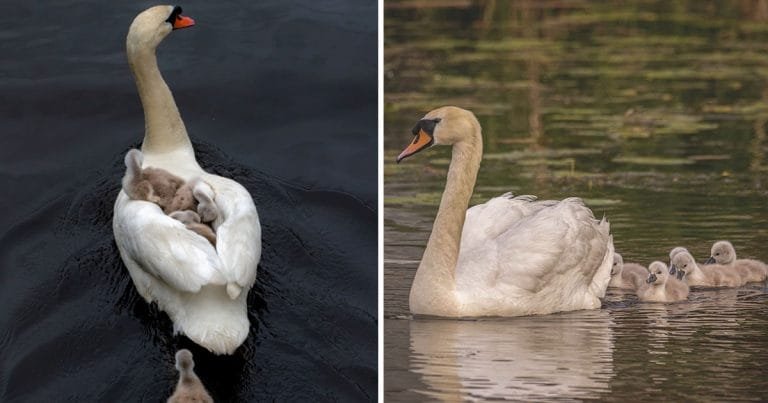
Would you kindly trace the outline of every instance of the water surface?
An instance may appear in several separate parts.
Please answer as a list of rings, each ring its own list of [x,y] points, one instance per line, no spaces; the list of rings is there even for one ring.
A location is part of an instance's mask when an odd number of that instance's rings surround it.
[[[601,310],[564,313],[539,317],[463,321],[411,318],[407,304],[409,288],[428,237],[445,180],[451,150],[436,147],[394,165],[394,156],[411,141],[410,128],[428,110],[451,103],[474,111],[483,125],[484,157],[471,205],[508,191],[548,198],[581,196],[598,217],[609,218],[616,248],[628,262],[666,261],[671,247],[686,245],[700,261],[708,257],[710,245],[719,238],[732,240],[740,256],[768,260],[768,202],[765,181],[766,124],[768,115],[768,26],[759,3],[719,3],[648,1],[614,4],[578,2],[424,2],[390,1],[385,6],[385,396],[394,401],[428,397],[446,400],[498,398],[536,400],[558,397],[625,401],[630,399],[767,400],[768,292],[764,283],[727,290],[696,290],[687,302],[671,305],[640,303],[633,294],[610,291]]]

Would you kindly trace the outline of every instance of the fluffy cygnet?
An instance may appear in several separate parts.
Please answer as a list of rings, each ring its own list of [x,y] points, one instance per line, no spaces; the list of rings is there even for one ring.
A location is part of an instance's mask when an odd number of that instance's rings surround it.
[[[677,246],[671,250],[669,254],[670,260],[671,261],[674,257],[676,255],[679,253],[684,252],[688,252],[687,248],[681,246]]]
[[[173,174],[163,169],[153,168],[140,168],[145,156],[139,150],[131,149],[125,156],[125,176],[123,176],[123,190],[132,200],[145,200],[159,205],[166,214],[176,210],[196,209],[195,201],[190,188],[184,186],[184,180]],[[175,196],[181,187],[185,188],[179,193],[178,200]],[[172,205],[176,209],[171,209]]]
[[[126,172],[122,182],[123,189],[130,198],[136,200],[145,200],[158,204],[167,215],[177,211],[191,210],[196,211],[200,216],[202,222],[213,222],[218,216],[218,209],[214,201],[214,192],[210,186],[198,177],[186,182],[181,178],[163,169],[150,167],[142,169],[143,155],[138,149],[130,149],[125,157]]]
[[[176,368],[180,374],[176,389],[171,397],[166,401],[170,403],[213,402],[213,400],[198,377],[193,370],[194,366],[194,362],[193,357],[190,351],[186,349],[182,349],[177,352],[175,356],[176,362]]]
[[[739,274],[730,267],[716,264],[705,265],[700,267],[689,252],[681,252],[674,256],[672,263],[676,270],[682,270],[685,276],[685,280],[689,286],[737,287],[745,283]],[[670,269],[671,273],[675,269]]]
[[[760,261],[751,259],[737,259],[735,248],[729,241],[719,241],[714,243],[711,249],[711,256],[704,264],[716,263],[720,265],[731,267],[740,275],[745,282],[764,282],[768,276],[768,266],[764,263]]]
[[[660,302],[674,302],[687,299],[689,292],[689,286],[683,282],[676,279],[669,274],[667,266],[663,262],[655,261],[648,266],[649,274],[647,280],[637,290],[637,294],[641,301]]]
[[[193,211],[189,210],[182,211],[175,211],[168,215],[184,224],[186,228],[204,237],[214,246],[216,245],[216,235],[212,228],[205,224],[201,223],[201,217]]]
[[[611,271],[611,278],[608,286],[610,287],[636,290],[646,279],[648,275],[648,270],[643,266],[633,263],[624,263],[622,256],[618,253],[614,253],[613,265]]]

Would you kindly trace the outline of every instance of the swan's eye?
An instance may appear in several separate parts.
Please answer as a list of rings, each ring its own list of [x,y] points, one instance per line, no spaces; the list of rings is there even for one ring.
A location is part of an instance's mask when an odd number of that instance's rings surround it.
[[[435,119],[423,119],[419,121],[413,129],[412,132],[415,136],[418,134],[421,129],[432,137],[435,127],[441,120],[439,117]]]
[[[182,8],[179,6],[175,6],[172,12],[166,21],[167,22],[173,24],[173,22],[180,18],[180,16],[182,12]]]
[[[719,253],[714,254],[717,256],[718,256],[721,254]]]
[[[683,267],[686,268],[687,267],[687,263],[686,265],[685,263]]]

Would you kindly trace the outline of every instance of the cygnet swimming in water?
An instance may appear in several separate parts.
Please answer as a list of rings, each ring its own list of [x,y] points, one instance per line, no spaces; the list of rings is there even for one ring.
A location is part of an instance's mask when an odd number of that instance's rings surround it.
[[[719,241],[714,243],[711,249],[711,255],[705,264],[709,264],[716,263],[725,266],[730,267],[738,273],[745,282],[764,282],[768,276],[768,266],[764,263],[760,261],[751,259],[737,259],[735,248],[729,241]]]
[[[611,278],[608,287],[636,290],[646,279],[648,275],[648,271],[644,266],[634,263],[624,263],[622,255],[618,253],[614,253],[613,265],[611,269]]]
[[[138,149],[130,149],[125,157],[126,172],[122,181],[123,190],[131,199],[148,201],[158,204],[166,215],[176,211],[190,210],[199,214],[203,222],[213,222],[218,215],[218,210],[213,200],[214,195],[212,188],[198,177],[186,182],[181,178],[163,169],[148,167],[142,169],[143,155]]]
[[[700,267],[689,252],[681,252],[674,256],[672,263],[673,268],[670,269],[670,274],[675,274],[676,269],[684,272],[686,283],[690,286],[730,287],[738,287],[745,283],[736,271],[729,267],[716,264],[705,265]]]
[[[671,250],[669,254],[670,260],[671,261],[674,257],[676,255],[679,253],[684,252],[688,252],[687,248],[681,246],[677,246]]]
[[[687,284],[669,275],[667,265],[659,261],[654,261],[648,266],[649,274],[646,282],[639,287],[636,292],[640,300],[651,302],[675,302],[687,299],[689,292],[689,288]]]
[[[203,402],[213,403],[213,400],[198,377],[193,370],[194,366],[194,362],[193,357],[190,351],[186,349],[182,349],[177,352],[175,356],[176,362],[175,366],[180,375],[176,388],[173,394],[167,401],[169,403],[180,403]]]

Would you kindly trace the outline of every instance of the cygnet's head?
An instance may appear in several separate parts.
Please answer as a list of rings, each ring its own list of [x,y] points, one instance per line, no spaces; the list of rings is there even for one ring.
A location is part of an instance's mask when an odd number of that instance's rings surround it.
[[[611,270],[611,276],[614,276],[618,274],[622,271],[623,265],[623,257],[618,253],[614,253],[613,262],[613,264]]]
[[[719,241],[714,243],[711,249],[711,255],[704,264],[710,264],[715,263],[723,265],[727,265],[731,263],[736,260],[736,253],[734,248],[732,244],[728,241]]]
[[[686,251],[677,254],[672,258],[670,270],[670,274],[677,275],[679,279],[686,274],[697,269],[698,267],[693,257],[690,253]]]
[[[173,30],[193,26],[195,22],[192,18],[181,15],[182,10],[180,6],[160,5],[149,8],[137,15],[130,26],[126,41],[129,52],[130,51],[141,48],[155,49],[164,38]]]
[[[192,354],[188,349],[183,349],[178,351],[175,355],[175,359],[176,361],[175,366],[178,371],[183,372],[191,371],[194,367],[194,362]]]
[[[474,114],[467,110],[453,106],[444,106],[428,112],[411,130],[415,140],[396,158],[398,162],[420,151],[435,145],[452,145],[463,141],[478,142],[482,141],[480,136],[481,130],[480,124]]]
[[[201,219],[198,214],[190,210],[178,210],[180,211],[175,211],[169,214],[170,217],[175,219],[181,222],[182,224],[187,225],[195,223],[200,223]]]
[[[688,252],[688,251],[685,247],[679,246],[672,249],[669,254],[670,260],[671,261],[676,254],[683,252]]]
[[[649,276],[646,282],[655,285],[664,285],[667,280],[669,275],[668,270],[666,264],[660,261],[655,261],[650,264],[648,268],[649,272]]]

